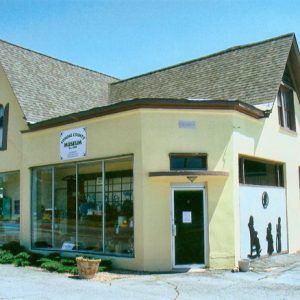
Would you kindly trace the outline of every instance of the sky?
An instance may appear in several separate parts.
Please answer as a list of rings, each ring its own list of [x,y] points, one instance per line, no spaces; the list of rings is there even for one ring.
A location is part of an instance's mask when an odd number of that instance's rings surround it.
[[[0,0],[0,39],[103,73],[122,79],[128,78],[158,69],[207,55],[230,47],[254,42],[293,32],[300,42],[300,0],[293,0],[193,0],[43,0]]]

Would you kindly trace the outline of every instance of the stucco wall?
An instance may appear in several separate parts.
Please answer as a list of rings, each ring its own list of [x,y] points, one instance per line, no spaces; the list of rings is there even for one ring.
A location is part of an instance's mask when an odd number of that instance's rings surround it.
[[[8,103],[9,105],[8,130],[7,135],[7,149],[0,152],[0,173],[15,171],[19,171],[21,169],[22,159],[22,139],[21,130],[27,129],[27,125],[24,118],[24,115],[16,99],[12,89],[4,71],[0,64],[0,103],[5,107]],[[18,194],[19,192],[19,184],[20,186],[20,195],[16,198],[20,200],[20,211],[27,208],[27,201],[25,204],[22,200],[28,201],[28,199],[24,198],[21,193],[22,178],[20,175],[20,182],[15,183],[18,187]],[[22,219],[20,219],[20,227],[22,227]],[[27,219],[25,223],[28,223]]]
[[[230,111],[170,110],[144,109],[93,119],[55,128],[23,134],[23,146],[24,154],[21,175],[23,182],[21,189],[21,198],[27,202],[22,211],[22,241],[29,246],[30,238],[30,167],[61,163],[59,156],[59,134],[61,130],[79,127],[87,127],[87,156],[84,160],[109,157],[134,153],[134,189],[135,239],[135,258],[112,258],[117,267],[145,270],[172,270],[171,199],[171,185],[178,183],[190,183],[186,176],[164,177],[149,177],[149,172],[169,171],[169,153],[177,153],[200,152],[208,154],[208,170],[229,172],[229,176],[198,176],[195,182],[205,184],[207,198],[208,266],[215,268],[233,267],[240,256],[238,157],[241,154],[279,161],[286,162],[286,173],[289,247],[291,253],[299,248],[299,237],[297,232],[299,209],[298,162],[297,155],[300,146],[298,135],[279,128],[276,106],[268,119],[256,120],[237,112]],[[181,120],[194,122],[194,128],[179,128],[178,123]],[[296,101],[296,113],[299,117],[299,106]]]
[[[287,216],[288,238],[288,249],[290,253],[296,252],[300,247],[300,239],[299,230],[300,224],[299,177],[298,170],[300,163],[299,153],[300,149],[299,127],[300,113],[299,100],[294,92],[294,99],[296,119],[296,132],[279,127],[277,104],[276,100],[270,117],[260,121],[250,120],[242,115],[237,116],[234,120],[234,156],[235,172],[234,176],[235,186],[238,185],[238,155],[245,155],[284,163],[286,195],[287,199]],[[239,226],[239,198],[238,191],[235,190],[235,198],[236,242],[240,239],[238,230]],[[240,257],[239,247],[236,247],[236,257]]]
[[[30,167],[60,163],[59,154],[59,134],[61,130],[83,126],[87,128],[87,156],[84,160],[134,153],[134,163],[135,255],[134,259],[123,258],[115,259],[115,264],[120,267],[150,270],[172,270],[171,241],[171,184],[189,182],[185,176],[172,178],[149,178],[149,171],[169,171],[169,152],[199,152],[208,153],[208,170],[227,171],[232,173],[233,157],[231,141],[232,123],[232,113],[207,111],[148,110],[144,109],[76,123],[66,126],[23,134],[24,157],[21,175],[24,179],[21,194],[26,200],[26,207],[22,212],[22,241],[29,246],[30,236]],[[233,189],[231,177],[209,177],[205,176],[197,178],[196,182],[205,183],[207,190],[208,205],[209,257],[209,265],[213,267],[226,266],[231,267],[234,263],[234,239],[233,202]],[[178,120],[194,120],[196,125],[194,129],[184,129],[178,127]]]
[[[180,110],[143,110],[142,115],[142,158],[145,181],[143,193],[144,207],[144,223],[146,235],[144,237],[145,265],[146,269],[172,269],[171,244],[171,185],[175,183],[190,183],[185,176],[159,178],[150,178],[147,172],[162,171],[170,170],[169,161],[169,153],[192,153],[199,152],[208,154],[208,170],[232,172],[233,163],[232,142],[231,136],[232,132],[232,112]],[[234,263],[234,232],[233,207],[233,188],[231,175],[229,177],[221,177],[199,176],[194,183],[204,183],[206,188],[208,207],[207,218],[208,222],[207,227],[209,237],[208,248],[209,254],[208,265],[215,268],[227,266],[231,267]],[[179,128],[178,124],[179,120],[195,121],[195,128]]]
[[[21,193],[21,197],[23,197],[27,206],[23,208],[21,218],[22,222],[21,237],[22,241],[26,246],[30,247],[30,218],[30,199],[31,193],[30,189],[31,183],[31,175],[30,168],[32,167],[72,162],[75,160],[60,161],[59,142],[60,132],[67,129],[85,127],[87,131],[87,157],[78,161],[84,161],[111,157],[128,154],[134,154],[134,209],[135,213],[134,220],[135,231],[134,235],[135,245],[135,259],[123,258],[115,259],[111,257],[117,267],[139,269],[143,264],[143,245],[142,240],[144,232],[142,214],[137,213],[143,211],[142,192],[143,180],[142,176],[141,153],[141,136],[140,115],[136,112],[127,112],[106,117],[93,119],[87,121],[74,123],[70,125],[23,134],[23,140],[24,154],[21,172],[21,177],[24,178]]]
[[[4,107],[9,103],[9,114],[7,142],[7,150],[0,151],[0,172],[16,171],[20,169],[22,158],[22,139],[20,131],[26,129],[27,127],[24,116],[18,103],[15,97],[9,82],[3,69],[0,64],[0,103]]]

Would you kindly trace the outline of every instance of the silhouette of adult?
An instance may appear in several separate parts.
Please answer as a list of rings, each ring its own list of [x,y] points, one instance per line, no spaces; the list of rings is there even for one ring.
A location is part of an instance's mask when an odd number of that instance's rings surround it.
[[[269,255],[272,255],[274,251],[273,240],[272,231],[272,227],[271,223],[268,223],[266,238],[266,239],[268,243],[268,249],[267,251]]]
[[[260,257],[261,248],[260,246],[260,242],[258,237],[258,233],[254,228],[254,220],[253,216],[250,216],[248,225],[250,236],[250,253],[248,256],[249,258],[253,258]]]
[[[276,226],[276,251],[277,253],[281,253],[281,247],[282,249],[281,242],[281,219],[282,218],[278,217],[278,224]]]

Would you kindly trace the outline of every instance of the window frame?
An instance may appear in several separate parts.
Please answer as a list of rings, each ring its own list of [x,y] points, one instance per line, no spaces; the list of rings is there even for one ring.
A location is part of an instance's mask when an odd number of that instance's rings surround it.
[[[285,83],[282,82],[278,91],[277,98],[277,102],[278,114],[279,124],[281,127],[295,132],[296,130],[295,108],[294,107],[294,89],[290,86]],[[285,95],[289,95],[291,96],[285,97],[283,97],[283,90],[287,91],[286,92]]]
[[[271,161],[260,159],[244,156],[239,156],[239,162],[238,160],[239,170],[239,184],[251,185],[262,186],[266,186],[284,188],[286,184],[284,176],[285,172],[284,171],[284,163]],[[245,161],[247,161],[261,164],[265,164],[266,168],[266,173],[267,171],[267,167],[274,167],[274,172],[276,185],[270,184],[250,183],[246,181],[246,177],[245,174],[247,173],[245,169]]]
[[[208,169],[207,158],[207,153],[170,153],[169,156],[169,160],[170,170],[173,171],[181,171],[186,170],[197,171],[202,170],[200,171],[206,170]],[[172,158],[185,159],[189,159],[189,158],[193,159],[201,158],[199,159],[204,159],[204,167],[202,168],[190,168],[186,167],[180,168],[176,168],[172,167]],[[185,165],[187,164],[187,160],[184,164]]]
[[[7,143],[8,125],[9,108],[9,104],[4,105],[0,104],[0,110],[4,111],[3,112],[2,121],[2,126],[0,123],[0,127],[2,130],[2,142],[0,139],[0,151],[8,150],[7,149]]]
[[[298,177],[299,191],[300,189],[300,165],[298,168]]]
[[[118,257],[133,258],[135,257],[135,243],[134,238],[135,232],[134,213],[135,215],[134,204],[134,155],[130,154],[115,157],[103,158],[85,161],[78,161],[59,164],[55,164],[43,166],[32,167],[31,172],[31,249],[36,250],[58,251],[61,252],[70,251],[84,253]],[[53,237],[55,221],[55,206],[56,200],[55,191],[56,187],[55,174],[59,168],[64,169],[74,165],[76,173],[74,180],[76,193],[75,198],[76,206],[75,210],[76,219],[74,236],[76,249],[68,250],[61,247],[55,247],[53,241],[51,247],[37,246],[35,238],[38,227],[34,216],[37,212],[36,206],[39,200],[37,196],[37,171],[47,170],[50,171],[51,177],[50,187],[51,193],[51,213],[51,234]],[[83,193],[84,191],[84,182],[85,178],[81,177],[80,168],[83,166],[101,162],[101,186],[102,195],[101,200],[101,208],[103,215],[101,224],[102,232],[102,250],[96,250],[80,249],[78,241],[80,241],[79,227],[81,225],[79,217],[80,212],[79,209],[80,194],[79,187],[79,181],[82,180],[83,184]],[[131,235],[133,245],[132,252],[113,252],[109,250],[106,245],[108,240],[114,240],[115,234],[118,234],[123,229],[117,228],[113,231],[116,233],[109,236],[107,232],[110,228],[107,226],[106,221],[108,217],[106,204],[107,204],[108,193],[114,192],[113,182],[110,182],[111,179],[117,178],[121,178],[121,185],[127,183],[122,181],[122,177],[130,177],[130,185],[129,189],[131,193],[129,200],[132,202],[132,227],[128,224],[129,228],[124,229],[125,232],[132,228],[132,237]],[[107,171],[106,168],[107,164],[112,163],[116,163],[124,161],[130,161],[132,165],[132,169],[119,171],[113,170]],[[85,177],[96,178],[97,173],[92,173]],[[120,205],[123,206],[127,199],[125,198],[120,200]],[[120,191],[124,191],[122,185]],[[112,190],[107,188],[111,186]]]

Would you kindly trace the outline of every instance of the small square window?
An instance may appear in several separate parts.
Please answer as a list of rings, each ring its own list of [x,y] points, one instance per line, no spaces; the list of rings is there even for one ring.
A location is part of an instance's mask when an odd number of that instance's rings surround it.
[[[207,168],[207,155],[205,154],[170,154],[170,169],[173,170],[206,170]]]

